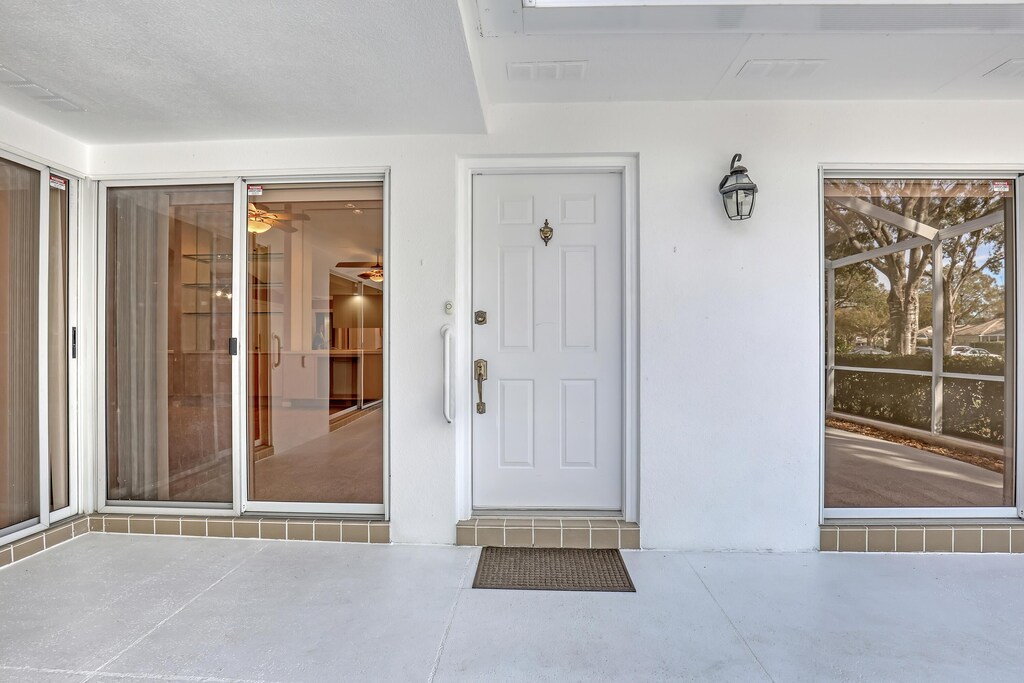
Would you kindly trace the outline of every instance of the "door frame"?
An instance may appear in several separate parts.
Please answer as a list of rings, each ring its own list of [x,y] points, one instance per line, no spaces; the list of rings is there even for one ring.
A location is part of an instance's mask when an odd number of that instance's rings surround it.
[[[382,357],[384,397],[382,401],[383,421],[383,495],[382,504],[251,501],[248,496],[249,462],[249,413],[247,296],[242,296],[233,308],[233,326],[239,347],[233,379],[233,394],[239,399],[234,426],[234,470],[235,502],[238,514],[297,514],[388,518],[390,491],[390,408],[390,276],[384,280],[382,292],[384,329],[382,337],[383,351]],[[233,285],[234,291],[247,292],[248,281],[246,272],[248,241],[246,221],[248,199],[246,186],[250,184],[283,185],[293,184],[381,182],[383,190],[382,212],[383,228],[383,244],[382,261],[388,264],[390,257],[390,168],[324,175],[280,174],[244,174],[236,180],[235,228]]]
[[[472,436],[473,406],[471,369],[473,354],[473,334],[471,316],[473,301],[473,204],[472,177],[479,175],[615,173],[622,175],[622,280],[623,286],[622,329],[623,427],[622,517],[627,521],[639,522],[639,363],[639,317],[638,156],[634,154],[611,155],[463,157],[458,160],[458,198],[456,240],[456,288],[453,356],[456,360],[453,371],[455,415],[456,477],[456,509],[459,519],[469,519],[474,513],[472,483]]]

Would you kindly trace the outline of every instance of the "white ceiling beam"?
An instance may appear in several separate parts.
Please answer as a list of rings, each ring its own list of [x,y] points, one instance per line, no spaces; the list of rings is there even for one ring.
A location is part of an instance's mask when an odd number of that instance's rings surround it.
[[[829,201],[846,207],[856,212],[925,238],[930,241],[939,234],[939,230],[926,224],[888,210],[870,202],[854,197],[830,197]]]
[[[940,239],[955,237],[977,230],[995,226],[1005,221],[1005,214],[1003,210],[998,210],[975,219],[956,225],[941,229],[939,232]]]
[[[895,253],[931,244],[931,240],[921,237],[910,238],[887,246],[833,260],[834,261],[826,261],[826,269],[837,269],[846,266],[882,257]]]

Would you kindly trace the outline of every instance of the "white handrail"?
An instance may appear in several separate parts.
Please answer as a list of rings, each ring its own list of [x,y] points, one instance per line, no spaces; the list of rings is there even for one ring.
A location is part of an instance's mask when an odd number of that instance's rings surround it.
[[[443,413],[445,420],[449,423],[453,422],[451,407],[451,343],[452,335],[451,326],[446,324],[441,329],[441,335],[443,339]]]

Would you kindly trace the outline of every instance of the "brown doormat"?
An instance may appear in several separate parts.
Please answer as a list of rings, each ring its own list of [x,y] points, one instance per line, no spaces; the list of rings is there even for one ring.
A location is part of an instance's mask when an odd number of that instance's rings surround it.
[[[618,549],[529,548],[513,547],[483,547],[472,588],[538,590],[636,592]]]

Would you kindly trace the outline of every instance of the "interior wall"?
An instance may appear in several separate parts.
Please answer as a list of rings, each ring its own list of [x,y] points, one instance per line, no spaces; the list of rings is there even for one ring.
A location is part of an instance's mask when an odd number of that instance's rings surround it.
[[[456,490],[455,431],[440,418],[440,326],[450,321],[443,309],[445,299],[457,299],[456,314],[468,316],[471,304],[456,298],[457,159],[461,156],[629,153],[639,157],[641,482],[640,515],[645,548],[802,550],[814,548],[818,541],[820,402],[820,279],[818,205],[818,163],[966,166],[1014,164],[1024,169],[1023,102],[704,102],[499,106],[491,110],[489,135],[376,137],[104,146],[91,148],[89,171],[96,175],[263,172],[312,172],[319,168],[391,167],[391,249],[387,266],[391,290],[391,537],[398,542],[454,542]],[[725,217],[716,188],[734,152],[741,152],[760,191],[753,220],[731,224]]]

